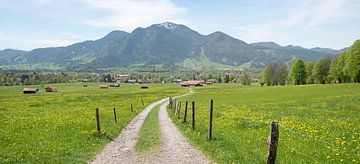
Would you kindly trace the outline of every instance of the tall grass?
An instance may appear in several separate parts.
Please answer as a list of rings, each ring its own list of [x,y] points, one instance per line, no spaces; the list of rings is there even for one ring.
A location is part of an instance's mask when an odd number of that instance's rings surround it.
[[[360,162],[360,88],[360,84],[322,85],[290,86],[266,87],[247,87],[235,84],[217,84],[194,89],[194,94],[187,97],[181,98],[181,102],[194,100],[196,104],[196,129],[192,131],[190,123],[184,123],[171,114],[173,120],[194,145],[198,147],[217,162],[254,163],[265,163],[267,156],[267,139],[269,135],[269,120],[280,122],[280,133],[277,163],[317,163]],[[214,127],[213,132],[214,140],[207,141],[207,130],[210,98],[214,98]]]
[[[110,141],[115,138],[130,121],[135,116],[145,107],[142,106],[141,99],[147,105],[162,98],[181,94],[187,91],[173,84],[153,84],[149,85],[149,89],[140,89],[139,85],[122,84],[119,88],[99,89],[97,84],[93,83],[89,83],[88,87],[82,87],[82,83],[58,84],[59,90],[57,93],[47,93],[39,86],[34,86],[42,89],[40,94],[30,95],[25,95],[21,93],[22,86],[4,87],[0,87],[0,116],[1,120],[0,131],[0,162],[11,163],[17,163],[21,162],[32,163],[85,163],[92,158]],[[96,134],[95,112],[95,108],[100,108],[100,122],[102,133],[101,138]],[[115,124],[113,113],[113,108],[116,108],[118,124]],[[130,104],[133,104],[134,112],[130,112]]]

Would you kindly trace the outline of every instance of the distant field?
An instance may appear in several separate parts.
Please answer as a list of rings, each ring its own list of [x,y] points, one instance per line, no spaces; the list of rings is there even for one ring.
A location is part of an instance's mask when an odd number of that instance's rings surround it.
[[[194,88],[194,94],[180,99],[182,102],[194,100],[196,104],[196,129],[192,131],[190,123],[183,123],[169,111],[169,115],[185,135],[189,138],[191,142],[214,160],[221,163],[225,162],[232,163],[264,163],[267,158],[267,139],[269,135],[269,121],[279,121],[279,144],[277,156],[277,163],[337,163],[341,162],[352,163],[360,163],[360,84],[322,85],[264,87],[249,87],[233,84],[223,85],[219,84]],[[213,134],[215,140],[207,141],[207,132],[209,104],[210,97],[214,99],[214,127]]]
[[[129,121],[143,109],[141,100],[143,100],[145,106],[152,102],[162,98],[181,94],[187,92],[187,88],[182,88],[174,84],[149,84],[149,89],[140,89],[140,85],[136,85],[122,84],[120,88],[98,89],[99,84],[89,83],[87,88],[82,87],[82,83],[56,84],[59,88],[59,92],[55,93],[47,93],[39,86],[33,86],[41,89],[40,94],[32,95],[23,95],[21,86],[7,87],[0,87],[0,116],[1,120],[0,131],[0,163],[17,163],[21,162],[38,163],[85,163],[93,157],[111,140],[119,134]],[[99,108],[101,117],[100,119],[102,131],[102,137],[97,137],[95,129],[95,108]],[[114,106],[117,112],[118,124],[114,123],[113,111]],[[130,112],[130,104],[133,103],[134,112]]]

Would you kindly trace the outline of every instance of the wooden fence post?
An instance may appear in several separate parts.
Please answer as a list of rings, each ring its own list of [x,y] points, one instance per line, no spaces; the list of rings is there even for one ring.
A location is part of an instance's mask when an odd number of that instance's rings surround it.
[[[117,120],[116,111],[114,107],[113,109],[115,122],[117,125]]]
[[[175,112],[177,105],[176,99],[175,98],[174,103],[173,109]]]
[[[192,101],[192,129],[195,129],[195,103],[196,102]]]
[[[187,120],[187,111],[188,105],[188,101],[186,101],[185,105],[184,118],[183,122],[186,123],[187,122],[186,118]]]
[[[99,110],[100,109],[96,108],[96,122],[97,128],[97,132],[100,136],[100,119],[99,116],[100,118],[99,114]]]
[[[133,112],[133,105],[131,103],[131,112]]]
[[[179,102],[177,102],[175,106],[174,113],[176,116],[177,112],[179,106]]]
[[[144,107],[144,102],[142,98],[141,103],[142,101],[142,107]]]
[[[169,103],[170,109],[172,109],[173,103],[172,97],[169,98]]]
[[[208,135],[208,140],[211,140],[212,138],[212,126],[213,112],[213,99],[211,99],[210,102],[209,116],[209,120]]]
[[[269,145],[268,153],[268,157],[267,164],[274,164],[275,162],[277,149],[279,133],[278,126],[278,122],[271,122],[271,132],[268,141],[268,147]]]
[[[180,119],[181,113],[181,102],[179,102],[178,113],[177,111],[178,119]]]

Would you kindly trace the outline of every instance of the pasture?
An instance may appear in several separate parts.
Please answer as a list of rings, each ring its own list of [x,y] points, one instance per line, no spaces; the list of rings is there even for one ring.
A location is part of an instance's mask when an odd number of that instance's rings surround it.
[[[217,162],[225,163],[264,163],[267,159],[267,140],[270,132],[269,121],[279,121],[279,141],[276,163],[337,163],[341,162],[352,163],[360,163],[360,84],[311,85],[301,86],[251,87],[234,84],[217,84],[193,88],[195,94],[179,99],[182,103],[181,113],[183,113],[185,101],[195,101],[196,105],[195,120],[195,130],[191,130],[191,105],[188,109],[188,123],[183,123],[183,118],[179,119],[168,109],[168,114],[191,143]],[[209,116],[209,101],[212,97],[214,101],[213,140],[207,141],[207,132]]]
[[[129,122],[146,106],[152,102],[166,97],[178,95],[187,92],[187,89],[181,88],[175,84],[149,84],[149,89],[140,89],[140,85],[135,85],[123,84],[118,88],[99,89],[100,83],[88,83],[88,87],[83,87],[82,83],[68,83],[66,84],[55,84],[59,87],[57,92],[50,93],[46,92],[44,88],[49,85],[39,86],[30,86],[39,88],[41,90],[39,94],[32,94],[26,95],[22,94],[22,86],[0,87],[0,116],[1,120],[0,131],[0,163],[17,163],[21,162],[30,163],[85,163],[93,158],[106,144],[116,137]],[[100,138],[96,132],[95,108],[100,108],[100,119],[101,133]],[[117,118],[117,124],[115,124],[113,112],[113,108],[116,108]],[[130,111],[130,104],[133,104],[134,112]]]

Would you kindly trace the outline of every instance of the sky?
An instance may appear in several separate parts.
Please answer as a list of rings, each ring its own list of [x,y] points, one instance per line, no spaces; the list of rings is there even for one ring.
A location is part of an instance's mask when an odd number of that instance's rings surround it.
[[[64,46],[83,41],[99,39],[114,30],[119,30],[130,32],[139,27],[147,27],[153,24],[168,22],[183,24],[204,35],[217,31],[221,31],[248,43],[272,41],[284,46],[289,45],[298,45],[306,48],[319,47],[338,49],[350,46],[356,39],[360,39],[360,0],[354,0],[237,0],[115,0],[0,0],[0,50],[8,48],[25,50],[46,47]]]

